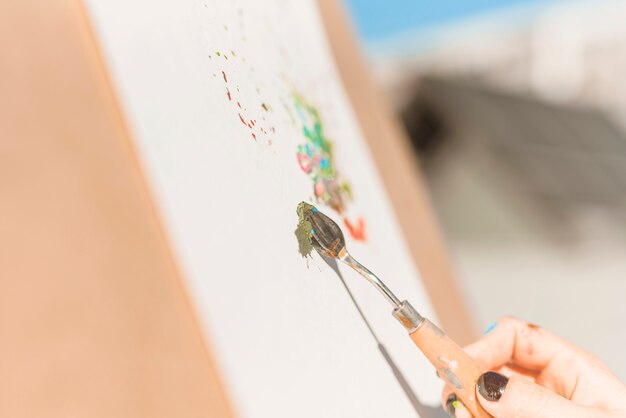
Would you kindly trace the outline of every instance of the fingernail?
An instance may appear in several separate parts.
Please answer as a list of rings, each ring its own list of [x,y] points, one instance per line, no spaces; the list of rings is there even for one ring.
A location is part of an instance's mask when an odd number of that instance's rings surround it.
[[[478,391],[483,398],[489,401],[498,401],[503,394],[509,379],[500,373],[489,371],[480,376],[477,383]]]
[[[455,417],[455,414],[458,403],[459,402],[457,396],[453,393],[448,396],[448,397],[446,401],[446,410],[451,417]]]
[[[483,335],[485,335],[492,331],[492,330],[496,328],[497,324],[498,323],[494,323],[488,327],[483,333]]]

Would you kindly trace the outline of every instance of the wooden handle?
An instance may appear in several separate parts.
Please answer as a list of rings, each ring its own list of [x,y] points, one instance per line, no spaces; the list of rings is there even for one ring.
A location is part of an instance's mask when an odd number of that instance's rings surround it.
[[[475,388],[478,378],[482,375],[483,371],[476,362],[457,344],[433,323],[426,319],[423,324],[415,331],[410,334],[411,339],[436,368],[440,377],[452,388],[457,396],[475,418],[492,418],[491,414],[484,410],[476,398]]]

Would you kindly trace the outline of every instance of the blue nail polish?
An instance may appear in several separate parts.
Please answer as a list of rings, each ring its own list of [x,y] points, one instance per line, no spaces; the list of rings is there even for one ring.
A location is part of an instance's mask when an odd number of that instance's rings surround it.
[[[498,323],[494,323],[488,327],[484,332],[483,335],[485,335],[492,331],[492,330],[496,328],[497,324]]]

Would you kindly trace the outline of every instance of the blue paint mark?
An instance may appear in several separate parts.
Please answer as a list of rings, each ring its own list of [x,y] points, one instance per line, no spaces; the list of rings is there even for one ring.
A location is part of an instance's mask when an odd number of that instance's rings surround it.
[[[485,335],[492,331],[492,330],[496,328],[497,324],[498,323],[494,323],[488,327],[484,332],[483,335]]]

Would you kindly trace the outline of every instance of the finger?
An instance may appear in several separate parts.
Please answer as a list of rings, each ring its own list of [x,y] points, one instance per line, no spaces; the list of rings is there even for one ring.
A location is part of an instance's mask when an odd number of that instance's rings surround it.
[[[603,416],[599,410],[577,405],[551,391],[524,378],[516,376],[509,378],[494,372],[487,372],[479,378],[477,386],[477,398],[485,410],[495,417],[520,418],[553,418],[559,416],[571,418],[593,418]]]
[[[556,356],[537,378],[536,383],[549,389],[571,400],[577,404],[609,410],[624,410],[624,399],[626,399],[626,387],[609,371],[593,362],[587,362],[571,353],[564,353]]]
[[[442,393],[442,404],[447,413],[452,417],[457,418],[472,418],[472,416],[466,408],[460,399],[458,399],[452,388],[446,384]]]
[[[591,355],[579,349],[570,343],[537,326],[515,318],[506,317],[499,320],[494,328],[479,340],[464,349],[486,369],[493,369],[501,366],[509,362],[530,370],[538,371],[546,367],[556,354],[566,352],[574,353],[579,356],[584,356],[590,361],[594,359]]]
[[[535,383],[539,375],[539,371],[530,370],[514,364],[509,363],[497,368],[491,370],[503,374],[508,377],[515,376],[513,375],[521,376]]]

